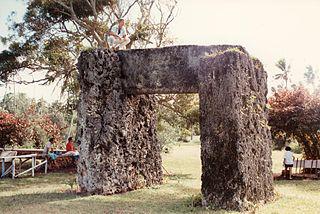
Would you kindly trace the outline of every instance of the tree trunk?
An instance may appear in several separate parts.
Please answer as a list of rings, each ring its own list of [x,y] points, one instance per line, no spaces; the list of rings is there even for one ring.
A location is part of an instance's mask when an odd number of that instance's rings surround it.
[[[191,142],[193,140],[194,132],[194,127],[195,126],[191,125],[191,137],[190,135]]]

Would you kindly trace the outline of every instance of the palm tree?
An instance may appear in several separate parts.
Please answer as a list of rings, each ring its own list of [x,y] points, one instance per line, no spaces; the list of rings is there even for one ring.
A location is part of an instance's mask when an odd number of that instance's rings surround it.
[[[311,65],[310,65],[306,67],[307,71],[304,73],[304,77],[306,81],[306,83],[312,85],[314,91],[316,90],[316,86],[315,83],[316,85],[318,78],[319,80],[319,71],[314,69]]]
[[[281,71],[281,73],[276,74],[274,78],[277,79],[275,80],[281,79],[285,81],[285,89],[287,89],[287,87],[289,79],[289,73],[291,68],[290,63],[288,66],[285,59],[281,59],[276,63],[276,67],[280,69]]]

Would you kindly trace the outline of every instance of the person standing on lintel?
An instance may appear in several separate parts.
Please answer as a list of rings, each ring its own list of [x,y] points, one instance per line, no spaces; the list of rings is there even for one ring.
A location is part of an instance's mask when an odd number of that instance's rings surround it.
[[[110,48],[112,49],[119,50],[126,49],[126,45],[129,44],[130,40],[127,34],[127,32],[124,25],[125,25],[125,20],[123,19],[119,19],[118,22],[118,24],[114,25],[111,29],[107,34],[108,36],[107,40]]]
[[[294,164],[293,160],[294,156],[293,158],[293,152],[292,154],[291,149],[288,145],[285,149],[284,159],[283,163],[285,167],[285,174],[288,179],[292,180],[292,172],[293,162]]]

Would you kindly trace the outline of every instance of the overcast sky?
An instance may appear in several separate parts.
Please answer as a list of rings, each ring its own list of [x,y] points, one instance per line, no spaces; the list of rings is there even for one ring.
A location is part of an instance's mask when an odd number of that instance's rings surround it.
[[[179,0],[179,12],[177,17],[171,26],[171,35],[177,38],[176,44],[199,44],[203,45],[222,44],[235,44],[244,46],[250,54],[260,59],[263,63],[269,75],[269,81],[270,85],[276,84],[272,77],[277,71],[275,64],[280,58],[285,58],[292,66],[292,81],[296,83],[303,80],[303,73],[307,65],[311,65],[316,68],[320,67],[319,53],[320,47],[320,1],[316,0]],[[0,10],[0,35],[5,35],[7,31],[6,23],[6,19],[12,10],[17,11],[17,17],[20,18],[24,12],[24,7],[21,1],[9,0],[0,0],[1,5]],[[59,91],[52,93],[53,87],[25,86],[21,87],[17,85],[16,90],[26,92],[30,96],[37,98],[44,98],[51,101],[59,97]],[[4,88],[0,88],[0,97],[4,92]],[[4,48],[0,44],[0,51]]]

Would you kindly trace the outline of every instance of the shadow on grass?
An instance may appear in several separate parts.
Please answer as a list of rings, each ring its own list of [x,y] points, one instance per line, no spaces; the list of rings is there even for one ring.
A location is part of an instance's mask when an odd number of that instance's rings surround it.
[[[75,178],[76,174],[56,173],[51,173],[49,174],[38,174],[37,173],[35,177],[30,177],[30,176],[13,179],[9,178],[0,179],[0,192],[5,191],[14,191],[18,190],[22,188],[29,188],[33,186],[39,187],[44,186],[46,186],[52,184],[57,185],[62,184],[66,184],[66,181],[71,178]]]
[[[178,174],[168,174],[164,175],[164,177],[169,179],[172,180],[181,180],[194,179],[192,176],[192,174],[185,174],[179,173],[181,174],[176,173]]]
[[[192,196],[199,193],[199,189],[191,188],[181,185],[177,185],[173,187],[164,185],[161,188],[157,189],[148,188],[121,194],[106,196],[80,196],[69,193],[60,193],[56,192],[50,193],[36,193],[4,196],[0,196],[1,205],[0,207],[0,211],[12,213],[22,210],[27,214],[33,210],[49,210],[49,213],[181,213],[202,212],[205,210],[201,208],[195,208],[190,206]]]
[[[306,192],[320,192],[320,180],[278,180],[280,181],[275,181],[276,186],[281,187],[288,188],[293,187],[291,188],[296,188],[302,191]]]
[[[39,193],[21,194],[6,196],[0,196],[1,205],[4,207],[9,207],[13,205],[23,206],[27,205],[36,204],[43,204],[49,202],[59,201],[64,200],[68,200],[73,199],[78,197],[78,196],[74,194],[61,192],[62,193],[53,192],[51,193]]]

